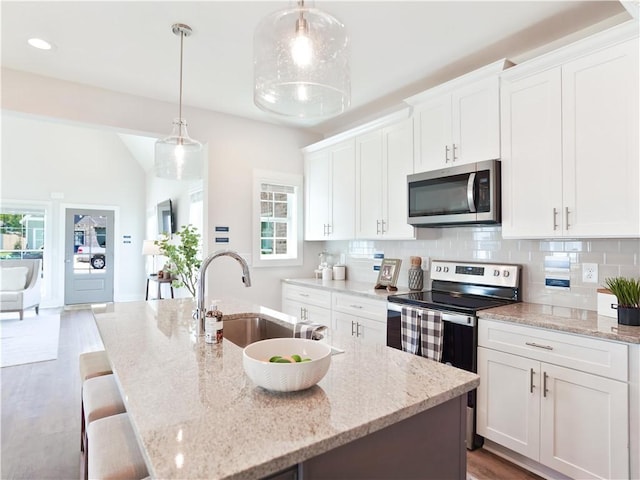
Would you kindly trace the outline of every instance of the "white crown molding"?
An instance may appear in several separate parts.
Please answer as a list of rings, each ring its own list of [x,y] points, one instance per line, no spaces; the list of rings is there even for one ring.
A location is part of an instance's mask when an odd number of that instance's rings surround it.
[[[362,134],[370,132],[401,121],[410,117],[412,112],[412,108],[406,107],[398,111],[381,117],[361,125],[332,136],[315,143],[302,148],[302,152],[306,154],[315,152],[322,149],[336,144],[342,141],[350,139]]]
[[[501,79],[514,80],[525,77],[531,74],[559,66],[567,62],[602,49],[639,37],[639,24],[637,20],[630,20],[622,24],[618,25],[544,54],[515,66],[501,73]]]
[[[514,65],[510,60],[504,58],[475,70],[412,96],[404,99],[404,102],[410,105],[415,106],[419,105],[432,98],[449,92],[453,90],[481,80],[494,77],[497,78],[502,71]]]
[[[640,19],[640,0],[620,0],[620,2],[630,15],[637,21]]]

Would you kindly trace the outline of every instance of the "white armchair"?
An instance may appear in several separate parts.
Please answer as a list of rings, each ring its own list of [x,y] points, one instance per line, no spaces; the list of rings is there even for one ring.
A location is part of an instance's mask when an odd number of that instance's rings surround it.
[[[40,288],[41,274],[40,276],[41,264],[41,259],[23,259],[19,260],[0,260],[0,312],[19,312],[20,320],[23,320],[24,310],[35,306],[35,313],[39,315],[39,308],[41,293]]]

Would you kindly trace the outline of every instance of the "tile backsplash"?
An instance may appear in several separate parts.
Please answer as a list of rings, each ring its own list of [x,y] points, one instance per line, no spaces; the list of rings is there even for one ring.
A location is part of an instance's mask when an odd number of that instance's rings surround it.
[[[593,310],[597,309],[597,288],[602,288],[605,278],[616,276],[640,277],[640,239],[518,240],[503,239],[500,226],[486,227],[464,227],[425,229],[418,229],[418,239],[405,241],[375,241],[371,240],[329,241],[325,243],[326,249],[337,257],[342,253],[347,269],[347,279],[375,284],[378,274],[373,267],[381,261],[374,259],[374,253],[383,252],[386,258],[398,258],[403,260],[397,286],[408,286],[409,256],[422,256],[425,273],[425,289],[429,288],[428,271],[431,260],[455,260],[504,263],[515,263],[523,265],[522,288],[523,300],[527,302]],[[544,261],[546,256],[565,254],[570,258],[570,274],[571,286],[569,290],[558,290],[545,287]],[[582,263],[594,263],[598,265],[598,283],[584,283],[582,279]]]

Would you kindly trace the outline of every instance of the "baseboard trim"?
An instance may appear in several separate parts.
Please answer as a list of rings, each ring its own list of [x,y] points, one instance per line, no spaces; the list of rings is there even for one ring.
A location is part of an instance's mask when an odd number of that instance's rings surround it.
[[[548,480],[571,480],[571,478],[565,475],[522,455],[492,441],[485,438],[483,448],[488,451],[509,461],[531,472]]]

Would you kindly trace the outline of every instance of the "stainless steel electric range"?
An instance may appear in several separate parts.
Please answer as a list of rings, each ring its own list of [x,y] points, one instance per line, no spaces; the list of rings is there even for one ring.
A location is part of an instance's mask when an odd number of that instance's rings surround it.
[[[422,310],[434,310],[439,312],[443,322],[443,343],[442,362],[472,372],[477,372],[477,312],[481,310],[521,301],[521,293],[520,289],[522,270],[521,265],[433,260],[430,269],[431,289],[389,296],[388,301],[387,326],[387,345],[394,348],[402,349],[401,340],[401,315],[403,306],[410,306]],[[476,434],[475,422],[476,390],[468,393],[467,410],[467,448],[473,449],[482,445],[484,439]]]

